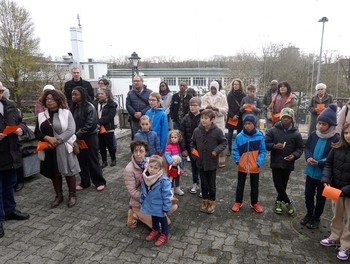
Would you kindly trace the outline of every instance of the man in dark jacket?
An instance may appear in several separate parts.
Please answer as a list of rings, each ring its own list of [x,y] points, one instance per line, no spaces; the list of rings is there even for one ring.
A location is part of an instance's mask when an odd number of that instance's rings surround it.
[[[173,95],[170,107],[170,115],[174,125],[174,129],[180,129],[180,123],[182,119],[189,111],[189,101],[192,97],[190,94],[186,93],[187,87],[187,86],[186,82],[181,82],[180,85],[180,92],[176,93]]]
[[[72,80],[66,82],[64,86],[64,91],[69,107],[71,107],[72,103],[72,91],[74,87],[79,86],[83,87],[85,89],[91,100],[91,103],[94,99],[94,91],[90,83],[91,82],[86,81],[81,78],[81,73],[79,68],[77,67],[73,67],[72,72],[72,76],[73,76]]]
[[[276,80],[272,80],[270,86],[270,87],[266,93],[265,94],[263,98],[263,108],[266,116],[267,110],[272,101],[273,96],[277,93],[277,89],[278,81]]]
[[[4,90],[2,85],[0,82],[0,131],[2,131],[0,134],[0,204],[0,238],[4,236],[3,224],[4,220],[24,220],[30,218],[29,214],[20,212],[21,211],[16,210],[16,202],[15,202],[13,189],[17,181],[16,169],[22,166],[22,159],[17,137],[20,136],[26,131],[26,127],[22,123],[17,109],[14,103],[6,99],[3,95]],[[13,133],[7,134],[3,133],[6,126],[19,126]]]
[[[132,88],[128,93],[126,100],[126,107],[128,112],[131,117],[132,140],[139,129],[141,128],[139,123],[140,117],[146,113],[150,108],[148,100],[150,95],[152,91],[146,87],[143,83],[143,79],[140,75],[135,75],[133,79],[133,83]]]

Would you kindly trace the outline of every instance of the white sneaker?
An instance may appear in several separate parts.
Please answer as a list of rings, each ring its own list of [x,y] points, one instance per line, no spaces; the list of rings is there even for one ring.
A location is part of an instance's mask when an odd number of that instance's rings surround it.
[[[181,187],[175,187],[174,193],[180,195],[180,196],[184,195],[184,192],[179,188]]]
[[[187,156],[187,161],[190,162],[191,161],[189,156]]]
[[[199,189],[199,186],[195,183],[194,183],[190,191],[191,194],[196,194],[198,189]]]

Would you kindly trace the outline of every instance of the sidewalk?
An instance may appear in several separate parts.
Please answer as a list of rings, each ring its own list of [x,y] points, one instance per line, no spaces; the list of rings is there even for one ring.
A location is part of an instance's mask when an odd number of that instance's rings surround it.
[[[227,158],[227,167],[218,170],[216,211],[212,216],[199,212],[201,199],[188,192],[191,187],[190,166],[187,161],[185,169],[187,176],[181,177],[181,185],[186,194],[180,198],[179,209],[171,216],[170,237],[168,242],[165,246],[158,248],[144,239],[150,230],[140,222],[136,229],[127,229],[126,224],[129,197],[124,186],[122,173],[131,156],[129,148],[129,136],[118,138],[117,167],[106,167],[103,171],[108,183],[104,191],[98,192],[92,187],[78,193],[78,204],[73,208],[67,208],[67,189],[64,183],[65,202],[57,209],[48,209],[54,196],[50,181],[42,176],[38,175],[25,179],[25,188],[16,194],[17,208],[32,214],[28,221],[8,221],[4,223],[5,237],[0,240],[0,263],[119,263],[184,263],[188,264],[217,263],[336,263],[336,248],[323,248],[318,242],[330,234],[331,202],[327,202],[319,230],[312,231],[300,226],[299,221],[305,215],[304,192],[305,177],[304,172],[305,162],[303,158],[298,161],[289,183],[288,192],[296,203],[297,213],[295,217],[289,217],[285,212],[281,215],[273,214],[273,207],[276,194],[273,185],[268,156],[262,169],[260,181],[260,192],[259,199],[265,210],[261,215],[249,208],[250,184],[247,180],[243,206],[238,213],[232,213],[231,208],[234,201],[237,178],[236,166],[231,157]],[[128,135],[126,130],[121,130],[119,135]]]

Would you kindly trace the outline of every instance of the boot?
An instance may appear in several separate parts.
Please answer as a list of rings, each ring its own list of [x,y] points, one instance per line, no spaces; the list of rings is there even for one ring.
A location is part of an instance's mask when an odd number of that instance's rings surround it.
[[[202,202],[202,206],[201,204],[200,211],[206,213],[207,213],[208,201],[207,199],[203,199]]]
[[[207,209],[207,213],[210,214],[214,213],[215,211],[215,201],[209,200],[209,204]]]
[[[55,200],[52,202],[51,207],[52,208],[57,208],[63,201],[64,200],[62,192],[62,177],[59,173],[58,175],[53,176],[52,181],[53,185],[56,195]]]
[[[224,151],[223,153],[222,151],[219,155],[219,168],[222,168],[226,166],[226,159]]]
[[[76,203],[76,179],[75,175],[73,176],[65,176],[68,187],[69,195],[69,199],[67,203],[67,205],[69,208],[73,207]]]

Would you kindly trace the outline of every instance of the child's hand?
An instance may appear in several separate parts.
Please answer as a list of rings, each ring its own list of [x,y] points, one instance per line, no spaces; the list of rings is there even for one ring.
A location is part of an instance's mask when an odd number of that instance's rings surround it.
[[[281,150],[284,148],[283,143],[276,143],[278,144],[274,144],[273,148]]]
[[[318,163],[315,159],[314,159],[311,157],[310,156],[307,160],[307,163],[314,166],[319,164]]]
[[[290,154],[292,155],[289,155],[283,158],[286,160],[289,161],[293,161],[295,159],[294,155]]]
[[[213,150],[211,154],[213,155],[211,156],[215,156],[213,157],[217,156],[217,154],[215,150]]]

